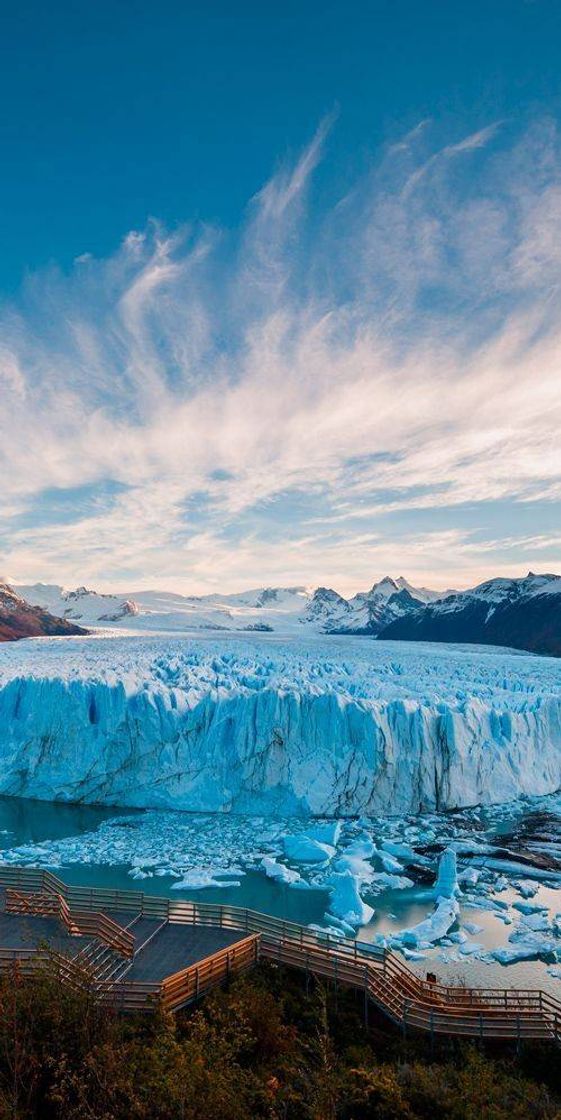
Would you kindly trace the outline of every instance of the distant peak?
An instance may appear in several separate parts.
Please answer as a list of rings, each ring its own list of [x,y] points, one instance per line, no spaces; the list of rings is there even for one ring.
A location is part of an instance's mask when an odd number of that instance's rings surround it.
[[[394,581],[392,577],[386,576],[372,586],[371,592],[388,592],[392,593],[399,590],[398,584]]]
[[[321,586],[314,591],[313,598],[317,600],[330,601],[340,601],[344,599],[340,594],[333,589]]]

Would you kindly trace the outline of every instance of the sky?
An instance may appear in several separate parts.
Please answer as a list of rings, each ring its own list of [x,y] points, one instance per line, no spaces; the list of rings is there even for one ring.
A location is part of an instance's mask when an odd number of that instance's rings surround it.
[[[557,0],[427,0],[287,0],[282,3],[146,0],[4,4],[0,2],[0,572],[7,578],[122,591],[153,587],[197,594],[267,585],[328,585],[345,594],[365,589],[386,573],[437,588],[469,586],[491,576],[561,570],[561,7]]]

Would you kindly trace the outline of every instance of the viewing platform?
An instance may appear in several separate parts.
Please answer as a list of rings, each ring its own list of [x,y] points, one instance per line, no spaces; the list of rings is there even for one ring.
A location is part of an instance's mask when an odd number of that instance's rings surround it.
[[[439,984],[433,977],[423,980],[392,951],[308,928],[244,908],[155,897],[142,892],[68,886],[47,870],[0,864],[0,972],[18,966],[24,974],[31,974],[44,962],[51,962],[62,982],[122,1011],[149,1011],[160,1005],[172,1012],[188,1005],[229,978],[252,967],[260,959],[269,960],[362,992],[366,1019],[373,1006],[404,1032],[411,1030],[484,1039],[561,1041],[561,1002],[540,990],[509,988],[480,988]]]

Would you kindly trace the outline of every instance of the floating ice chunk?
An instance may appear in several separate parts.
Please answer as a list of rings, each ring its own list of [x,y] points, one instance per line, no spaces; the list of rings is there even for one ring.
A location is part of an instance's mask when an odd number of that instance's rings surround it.
[[[330,912],[325,914],[324,919],[330,926],[334,925],[336,929],[338,929],[343,936],[347,937],[354,938],[355,934],[355,927],[338,918]]]
[[[514,947],[500,947],[492,950],[486,954],[488,957],[502,964],[506,965],[524,960],[536,959],[539,955],[534,946],[520,944],[522,945]]]
[[[494,885],[494,890],[499,893],[500,893],[507,889],[509,885],[508,881],[505,876],[500,875],[497,878]]]
[[[435,898],[452,898],[461,893],[458,882],[456,853],[453,849],[449,847],[442,852],[439,862],[437,879],[434,888],[434,894]]]
[[[378,850],[374,844],[369,834],[361,833],[350,843],[342,850],[342,855],[355,856],[364,860],[369,860],[373,856],[378,854]]]
[[[465,942],[459,946],[459,951],[462,955],[466,956],[470,956],[481,952],[484,950],[484,946],[480,943],[474,942]]]
[[[478,933],[482,932],[483,928],[475,923],[469,922],[463,922],[463,927],[467,932],[469,934],[474,935]]]
[[[216,887],[225,888],[238,887],[242,884],[237,880],[224,880],[223,877],[216,877],[220,873],[215,871],[202,869],[193,869],[185,874],[183,878],[171,885],[171,889],[178,890],[197,890]]]
[[[478,897],[471,896],[463,899],[462,904],[464,908],[474,908],[494,913],[499,911],[508,912],[508,904],[504,901],[496,898]]]
[[[374,873],[372,865],[367,861],[375,850],[374,845],[368,837],[358,837],[342,851],[341,855],[334,865],[336,871],[350,870],[360,884],[369,883]]]
[[[309,838],[330,846],[336,847],[339,840],[343,824],[339,821],[333,821],[311,826],[306,829],[306,834]]]
[[[518,862],[513,860],[484,857],[476,857],[473,862],[479,866],[488,868],[495,871],[511,873],[517,875],[524,875],[526,880],[535,880],[549,882],[561,885],[561,873],[552,870],[534,867],[531,865]]]
[[[265,872],[266,876],[276,881],[292,885],[302,880],[299,872],[284,865],[279,863],[271,857],[265,856],[262,861],[261,866]]]
[[[368,923],[374,915],[374,909],[367,904],[360,896],[358,882],[349,869],[341,872],[333,872],[326,881],[331,894],[329,912],[355,928]]]
[[[481,875],[481,871],[473,867],[469,867],[459,872],[458,878],[460,882],[474,887],[478,882]]]
[[[548,907],[537,903],[523,902],[514,901],[513,908],[525,915],[529,915],[545,911],[548,912]]]
[[[521,894],[523,898],[529,898],[534,897],[538,889],[538,884],[529,880],[520,880],[514,884],[515,888]]]
[[[547,913],[543,913],[539,913],[527,914],[522,916],[521,924],[531,930],[538,932],[544,932],[550,930],[550,925]]]
[[[283,842],[284,850],[287,857],[295,862],[309,863],[314,862],[325,862],[331,859],[335,853],[335,848],[310,837],[306,834],[294,836],[285,836]]]
[[[385,872],[372,872],[369,881],[370,889],[377,893],[383,890],[400,890],[414,887],[414,882],[406,876],[390,874]]]
[[[385,872],[400,874],[403,870],[403,866],[401,862],[392,855],[379,850],[378,855]]]
[[[467,938],[466,934],[463,930],[459,930],[449,935],[449,939],[451,943],[462,944],[466,942]]]
[[[416,855],[410,846],[399,842],[387,840],[383,840],[381,844],[381,848],[392,856],[402,861],[409,862],[422,862],[424,857]]]
[[[518,929],[513,932],[509,939],[510,945],[491,950],[488,956],[504,964],[508,964],[521,960],[536,959],[554,955],[559,946],[559,942],[549,939],[538,933],[528,932]]]
[[[516,946],[522,946],[532,950],[536,956],[548,956],[556,953],[559,947],[559,941],[546,936],[541,932],[532,931],[527,929],[521,924],[509,935],[509,944]]]
[[[442,939],[455,923],[459,912],[459,905],[456,899],[441,897],[433,913],[427,919],[415,926],[396,935],[397,939],[401,940],[404,945],[418,947],[423,943],[431,944]]]

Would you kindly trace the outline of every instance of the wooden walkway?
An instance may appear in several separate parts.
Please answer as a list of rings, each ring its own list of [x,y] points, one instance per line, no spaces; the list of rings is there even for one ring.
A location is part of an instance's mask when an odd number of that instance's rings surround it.
[[[80,982],[92,988],[96,996],[128,1010],[150,1008],[157,1000],[172,1010],[186,1005],[233,973],[244,970],[261,957],[354,988],[364,994],[366,1014],[371,1003],[403,1029],[490,1039],[540,1039],[561,1042],[561,1003],[540,990],[473,988],[435,984],[420,979],[395,952],[324,934],[247,909],[156,897],[137,892],[68,886],[47,870],[0,865],[0,886],[6,888],[6,900],[18,893],[38,894],[54,908],[61,905],[52,898],[62,899],[71,917],[80,915],[76,935],[83,943],[79,952],[70,955],[59,945],[61,979],[77,983],[75,972],[80,972]],[[108,918],[105,934],[115,939],[114,925],[133,938],[133,958],[125,956],[126,939],[119,935],[120,949],[95,935],[84,947],[82,934],[88,913],[92,919]],[[28,945],[14,948],[3,941],[7,913],[0,922],[0,969],[9,967],[14,957],[31,969],[40,954]],[[44,916],[33,921],[54,921]]]

